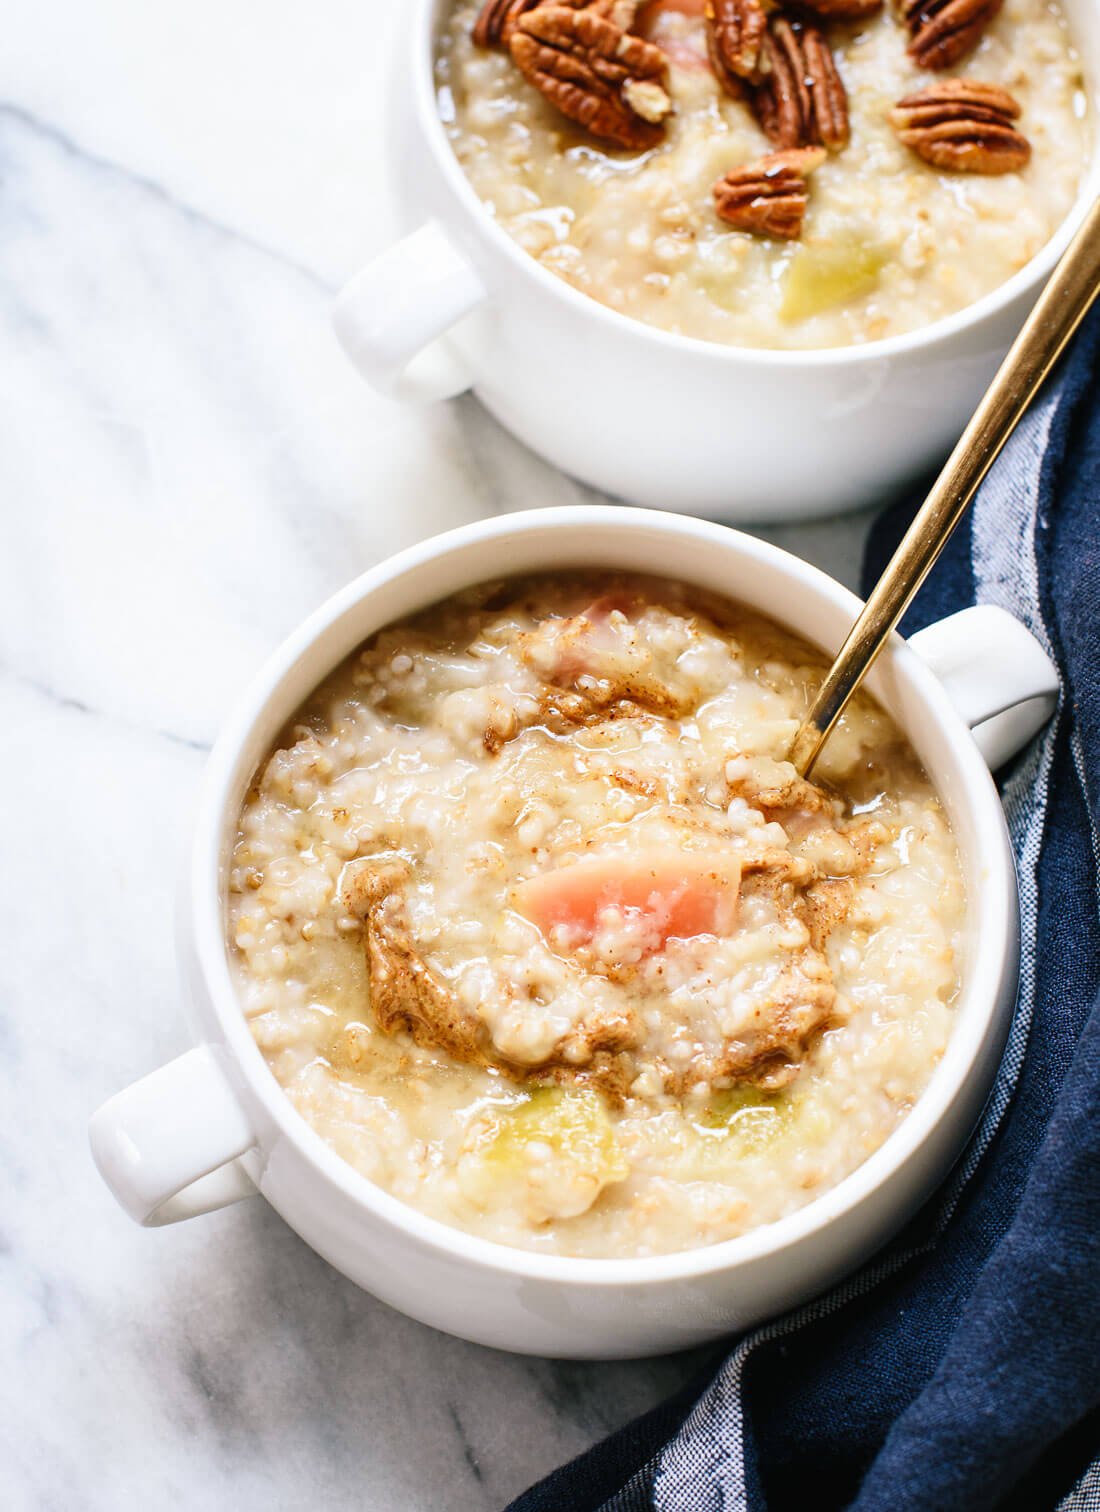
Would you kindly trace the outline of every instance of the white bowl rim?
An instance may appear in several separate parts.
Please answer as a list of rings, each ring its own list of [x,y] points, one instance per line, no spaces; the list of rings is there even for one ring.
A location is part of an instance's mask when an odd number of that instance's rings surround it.
[[[961,310],[910,332],[857,344],[821,348],[785,349],[739,346],[671,332],[615,310],[560,279],[519,246],[486,210],[459,164],[445,132],[434,95],[432,70],[436,12],[448,0],[418,0],[418,23],[408,30],[413,49],[409,70],[413,77],[414,99],[436,167],[477,231],[484,234],[495,254],[544,291],[612,329],[697,358],[718,363],[795,369],[843,366],[882,361],[934,347],[995,316],[1015,300],[1035,290],[1048,277],[1100,189],[1100,85],[1085,85],[1094,122],[1091,159],[1086,162],[1074,204],[1046,244],[1010,278]]]
[[[337,1155],[295,1109],[267,1065],[249,1030],[230,973],[224,918],[222,839],[230,803],[236,808],[239,757],[253,729],[291,671],[328,627],[388,582],[417,569],[440,555],[501,536],[548,528],[571,533],[589,524],[662,531],[729,548],[797,576],[803,584],[853,617],[861,602],[825,573],[780,548],[729,527],[691,517],[618,505],[574,505],[495,516],[437,535],[392,556],[353,580],[299,625],[259,671],[212,749],[202,784],[190,865],[190,928],[208,1005],[240,1072],[271,1123],[340,1194],[436,1253],[507,1277],[549,1281],[565,1286],[637,1287],[735,1270],[807,1241],[863,1203],[905,1166],[963,1093],[991,1031],[1006,975],[1016,967],[1017,881],[1003,810],[990,774],[968,730],[930,669],[895,635],[887,655],[895,675],[907,681],[946,733],[983,841],[983,884],[978,899],[968,898],[972,946],[948,1048],[917,1103],[879,1149],[838,1184],[793,1213],[736,1238],[697,1248],[648,1257],[588,1258],[542,1254],[475,1236],[428,1216],[381,1189]]]

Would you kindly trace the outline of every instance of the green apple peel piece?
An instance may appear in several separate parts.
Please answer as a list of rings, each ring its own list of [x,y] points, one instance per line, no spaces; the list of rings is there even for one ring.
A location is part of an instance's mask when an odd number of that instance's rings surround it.
[[[460,1181],[466,1196],[484,1208],[510,1201],[520,1201],[532,1223],[576,1216],[589,1208],[605,1187],[625,1179],[631,1169],[618,1143],[604,1100],[596,1091],[540,1087],[519,1103],[495,1112],[459,1165]]]
[[[882,271],[889,260],[889,250],[851,237],[817,245],[804,245],[795,252],[783,278],[780,316],[786,323],[796,323],[870,293],[877,285]]]
[[[718,1131],[737,1145],[739,1153],[750,1154],[761,1150],[789,1128],[792,1113],[791,1100],[780,1095],[770,1095],[752,1087],[737,1087],[714,1094],[700,1122],[709,1130]]]

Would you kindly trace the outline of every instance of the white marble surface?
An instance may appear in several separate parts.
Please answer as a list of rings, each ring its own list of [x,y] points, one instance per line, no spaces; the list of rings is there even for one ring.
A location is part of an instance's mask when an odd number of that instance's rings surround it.
[[[12,0],[0,56],[0,691],[4,852],[0,1016],[0,1504],[7,1509],[387,1509],[496,1509],[528,1482],[677,1386],[694,1365],[688,1358],[619,1365],[573,1365],[512,1358],[448,1339],[395,1314],[330,1271],[258,1200],[175,1229],[140,1232],[113,1206],[86,1153],[85,1120],[104,1096],[185,1048],[172,941],[172,892],[203,756],[233,695],[277,638],[322,597],[387,551],[440,528],[492,511],[578,499],[584,492],[518,448],[472,401],[410,412],[371,396],[345,368],[326,325],[331,288],[389,234],[380,163],[385,34],[403,11],[397,0],[222,5],[214,0]],[[864,521],[771,533],[852,581]]]

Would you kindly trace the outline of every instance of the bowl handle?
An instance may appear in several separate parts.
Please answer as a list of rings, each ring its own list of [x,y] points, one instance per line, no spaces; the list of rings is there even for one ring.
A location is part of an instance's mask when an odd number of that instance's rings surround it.
[[[437,222],[430,221],[372,260],[340,292],[333,313],[334,329],[345,351],[362,376],[379,390],[398,398],[427,402],[454,396],[469,387],[472,378],[456,356],[440,338],[464,316],[488,298],[486,289],[477,273]]]
[[[91,1117],[89,1134],[93,1158],[108,1187],[126,1212],[143,1226],[158,1226],[211,1211],[255,1193],[256,1189],[237,1159],[256,1144],[255,1135],[217,1062],[214,1049],[205,1044],[186,1053],[112,1097]]]
[[[907,643],[935,673],[971,731],[990,768],[994,771],[1018,752],[1047,722],[1057,706],[1060,689],[1058,670],[1036,637],[1007,611],[992,605],[980,605],[958,612],[913,635]]]

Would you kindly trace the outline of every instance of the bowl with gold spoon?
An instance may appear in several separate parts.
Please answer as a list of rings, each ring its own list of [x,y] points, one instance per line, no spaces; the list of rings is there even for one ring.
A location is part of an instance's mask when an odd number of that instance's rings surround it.
[[[904,641],[890,631],[985,472],[1095,294],[1100,212],[1091,213],[880,587],[865,606],[827,575],[762,541],[700,520],[614,506],[525,512],[481,522],[423,543],[367,572],[311,616],[274,655],[243,699],[209,759],[181,901],[179,947],[195,1047],[113,1098],[92,1119],[92,1151],[116,1199],[142,1225],[171,1224],[260,1193],[313,1248],[354,1281],[422,1322],[499,1348],[570,1357],[638,1356],[712,1339],[799,1303],[865,1259],[913,1213],[962,1150],[990,1092],[1019,982],[1018,902],[1011,846],[992,772],[1042,726],[1057,702],[1057,675],[1039,643],[1010,615],[988,605],[964,611]]]

